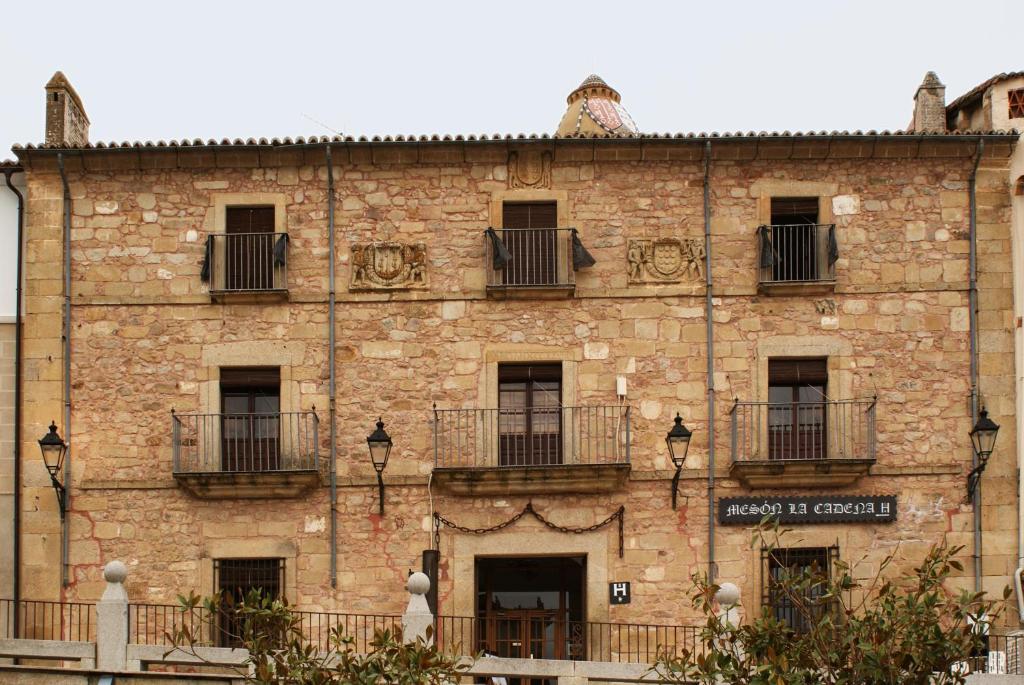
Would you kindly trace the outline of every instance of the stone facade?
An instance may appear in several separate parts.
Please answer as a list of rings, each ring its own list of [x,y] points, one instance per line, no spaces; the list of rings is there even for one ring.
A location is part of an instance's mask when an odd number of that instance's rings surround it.
[[[171,411],[215,411],[218,367],[264,363],[282,368],[282,405],[328,417],[327,200],[323,149],[198,149],[132,154],[96,151],[66,158],[72,201],[72,406],[69,598],[98,598],[103,563],[120,558],[137,570],[127,588],[135,601],[166,601],[189,589],[210,592],[213,558],[269,555],[285,559],[287,593],[303,607],[398,613],[404,594],[381,595],[380,587],[396,587],[432,541],[430,508],[468,527],[493,526],[530,502],[559,526],[586,527],[625,506],[624,555],[612,528],[579,535],[559,534],[528,520],[488,537],[441,530],[440,612],[465,615],[473,610],[473,558],[493,554],[587,554],[590,619],[651,623],[689,623],[688,576],[708,563],[707,440],[715,435],[717,497],[746,494],[729,475],[732,400],[766,400],[767,359],[779,356],[828,356],[830,389],[843,399],[877,397],[877,462],[869,476],[835,494],[897,494],[900,506],[896,523],[796,526],[801,546],[837,545],[865,576],[890,552],[909,565],[942,536],[970,548],[971,508],[962,501],[969,466],[967,192],[974,142],[945,139],[919,146],[896,139],[846,142],[824,139],[775,142],[714,141],[710,166],[716,422],[707,425],[704,283],[632,284],[624,260],[630,239],[702,238],[702,144],[691,142],[550,143],[552,190],[598,264],[578,274],[573,298],[497,301],[486,296],[483,230],[493,222],[492,199],[532,199],[536,190],[508,190],[508,144],[338,145],[334,151],[338,256],[337,376],[338,584],[329,583],[329,490],[324,486],[297,500],[195,500],[172,479]],[[616,376],[628,378],[633,466],[626,486],[611,494],[457,496],[427,486],[433,462],[430,408],[495,407],[495,365],[510,354],[561,361],[573,383],[565,391],[576,405],[616,405]],[[1012,144],[997,139],[987,144],[978,182],[981,392],[993,418],[1004,426],[984,481],[984,587],[1001,590],[1015,566],[1016,511],[1011,272],[1006,167]],[[60,411],[61,185],[52,152],[24,153],[29,169],[25,435],[34,440]],[[218,195],[246,198],[280,197],[290,241],[288,302],[212,302],[200,278],[204,233],[214,232]],[[757,294],[756,230],[770,197],[819,196],[832,208],[840,242],[833,310],[819,311],[820,296]],[[59,531],[53,496],[33,443],[25,440],[25,597],[55,597],[58,591]],[[347,292],[352,247],[385,236],[398,243],[427,243],[427,289],[384,293]],[[744,527],[719,527],[715,534],[719,577],[737,582],[747,603],[760,600],[759,554]],[[671,468],[663,439],[677,410],[695,432],[675,511],[669,507]],[[380,414],[396,444],[386,471],[386,514],[380,517],[365,439]],[[610,607],[599,588],[608,581],[632,581],[632,604]],[[815,494],[784,487],[752,494]]]

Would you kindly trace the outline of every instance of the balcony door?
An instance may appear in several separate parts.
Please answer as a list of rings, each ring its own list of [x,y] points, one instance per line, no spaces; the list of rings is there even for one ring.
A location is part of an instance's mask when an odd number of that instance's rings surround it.
[[[499,466],[555,465],[563,462],[562,438],[561,363],[542,364],[499,364],[499,403],[498,408]]]
[[[534,203],[503,203],[503,229],[518,229],[502,231],[502,240],[512,256],[502,272],[503,284],[511,286],[537,286],[558,284],[558,232],[554,230],[557,226],[557,202],[538,202]]]
[[[273,471],[280,470],[280,373],[277,367],[222,368],[220,380],[222,421],[221,432],[222,436],[221,467],[223,471],[242,472]]]
[[[803,281],[812,281],[820,279],[818,234],[819,212],[819,201],[817,197],[808,198],[771,198],[771,242],[776,255],[772,268],[772,280],[776,282]]]
[[[769,458],[773,460],[795,460],[826,459],[828,455],[826,437],[827,359],[769,359],[768,428]]]
[[[273,261],[275,222],[275,207],[227,207],[225,222],[225,289],[231,291],[260,291],[274,289],[274,265]]]

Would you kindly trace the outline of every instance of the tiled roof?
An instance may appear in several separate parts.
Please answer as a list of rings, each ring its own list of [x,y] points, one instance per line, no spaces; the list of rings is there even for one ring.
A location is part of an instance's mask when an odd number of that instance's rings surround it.
[[[450,142],[476,142],[581,140],[588,139],[625,144],[637,141],[764,139],[789,139],[905,137],[959,138],[981,136],[1017,136],[1018,132],[1012,129],[991,131],[960,131],[940,133],[926,133],[898,130],[778,132],[702,132],[644,133],[633,136],[610,138],[596,135],[578,134],[559,136],[546,133],[492,134],[451,134],[360,136],[323,136],[271,138],[193,139],[147,141],[97,142],[88,144],[80,148],[65,148],[56,145],[38,144],[14,145],[12,150],[16,152],[40,150],[81,150],[186,148],[269,147],[307,146],[330,144],[408,144]]]
[[[952,112],[959,108],[968,104],[975,99],[981,96],[992,86],[1002,81],[1024,76],[1024,71],[1014,71],[1001,73],[985,81],[954,100],[946,107],[947,112]]]
[[[21,170],[21,164],[14,160],[0,160],[0,170],[13,169]]]

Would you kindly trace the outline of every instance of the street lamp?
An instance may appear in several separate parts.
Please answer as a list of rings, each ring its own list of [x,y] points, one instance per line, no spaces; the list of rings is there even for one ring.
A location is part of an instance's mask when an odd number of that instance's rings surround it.
[[[676,509],[678,483],[681,475],[681,470],[685,461],[692,432],[683,425],[681,417],[678,412],[674,420],[674,425],[667,435],[666,440],[671,460],[676,468],[672,481],[672,509]]]
[[[57,496],[61,520],[65,518],[66,506],[66,490],[56,475],[62,471],[64,461],[67,451],[67,445],[58,433],[55,422],[51,422],[48,433],[38,440],[46,468],[50,475],[53,488]]]
[[[1000,426],[989,419],[987,410],[983,407],[980,412],[976,423],[969,434],[972,442],[972,446],[978,460],[977,464],[968,475],[967,490],[967,497],[968,501],[972,500],[993,449]]]
[[[377,474],[379,493],[379,512],[382,516],[384,512],[384,487],[382,474],[387,462],[393,443],[391,438],[385,430],[383,420],[379,418],[374,431],[368,436],[367,441],[373,466]]]

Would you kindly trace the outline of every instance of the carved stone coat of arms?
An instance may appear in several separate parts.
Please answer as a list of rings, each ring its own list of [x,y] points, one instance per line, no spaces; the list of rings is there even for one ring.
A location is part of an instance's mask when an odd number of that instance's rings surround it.
[[[368,243],[354,243],[351,248],[351,269],[350,290],[397,289],[415,289],[427,287],[426,253],[425,242],[406,244],[388,241],[377,241]]]
[[[704,244],[700,239],[690,239],[663,238],[659,239],[630,239],[627,250],[628,278],[629,283],[669,283],[687,280],[699,280],[703,276]]]

